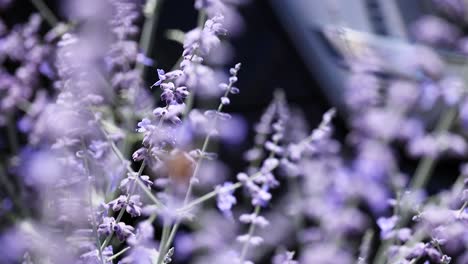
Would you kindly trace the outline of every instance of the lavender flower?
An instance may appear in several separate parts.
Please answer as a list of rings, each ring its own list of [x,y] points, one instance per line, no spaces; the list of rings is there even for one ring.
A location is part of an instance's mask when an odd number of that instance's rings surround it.
[[[293,260],[295,253],[294,251],[287,251],[285,252],[284,252],[274,256],[273,261],[274,264],[297,264],[298,262],[294,260]]]
[[[131,226],[124,224],[126,223],[120,222],[118,223],[113,225],[112,228],[112,229],[120,240],[122,241],[133,235],[134,228]]]
[[[229,189],[234,185],[230,182],[226,182],[221,186],[217,186],[216,189],[218,194],[217,199],[217,206],[221,212],[225,215],[232,218],[232,214],[231,210],[232,206],[236,204],[237,203],[237,199],[233,195],[233,190]]]
[[[257,225],[261,227],[265,227],[269,225],[269,221],[264,218],[263,216],[259,216],[255,214],[243,214],[239,217],[239,221],[243,222],[241,223]]]
[[[445,21],[437,17],[433,16],[426,16],[421,18],[418,22],[414,24],[412,29],[413,33],[417,40],[430,45],[436,45],[449,46],[453,44],[460,34],[457,28]]]

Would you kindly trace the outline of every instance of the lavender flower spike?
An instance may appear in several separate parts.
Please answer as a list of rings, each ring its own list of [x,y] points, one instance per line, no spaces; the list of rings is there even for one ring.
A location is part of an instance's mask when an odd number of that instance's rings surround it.
[[[233,195],[234,191],[230,189],[234,183],[230,182],[225,182],[222,186],[218,186],[214,189],[218,192],[217,199],[217,206],[222,213],[226,216],[232,218],[232,214],[231,210],[232,206],[236,204],[237,203],[237,199]]]

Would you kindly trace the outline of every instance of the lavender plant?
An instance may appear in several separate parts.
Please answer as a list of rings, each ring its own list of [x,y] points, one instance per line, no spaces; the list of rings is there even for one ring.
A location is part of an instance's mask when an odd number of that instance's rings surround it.
[[[0,263],[146,263],[157,264],[180,263],[266,263],[283,264],[306,263],[468,263],[467,245],[468,203],[468,165],[462,162],[457,180],[448,188],[429,192],[427,186],[438,161],[450,157],[464,158],[467,152],[466,135],[467,108],[466,89],[461,75],[448,69],[430,46],[417,49],[418,55],[405,65],[419,74],[411,77],[380,74],[381,70],[361,62],[348,61],[351,72],[344,95],[347,113],[331,109],[323,114],[321,122],[311,131],[305,114],[287,102],[287,94],[279,88],[270,94],[273,98],[253,128],[253,147],[244,151],[245,166],[228,170],[218,149],[245,132],[229,106],[243,89],[237,87],[239,78],[244,78],[241,63],[236,63],[224,74],[222,54],[230,35],[239,33],[243,25],[236,8],[245,2],[232,0],[196,0],[193,5],[199,14],[197,27],[184,33],[178,31],[182,54],[172,69],[158,69],[157,59],[149,59],[155,24],[163,7],[162,1],[67,1],[66,21],[61,22],[42,0],[33,0],[39,14],[32,14],[27,22],[10,27],[0,22],[0,110],[0,127],[4,128],[9,146],[1,150],[0,173],[1,224]],[[465,52],[461,27],[465,26],[465,5],[447,0],[435,1],[442,15],[450,17],[450,23],[439,17],[426,17],[414,24],[415,39],[427,45]],[[334,119],[337,114],[348,123],[350,130],[344,141],[334,139]],[[415,169],[406,170],[402,161],[406,155],[418,161]],[[147,67],[158,80],[147,88]],[[11,1],[0,1],[0,9],[8,8]]]

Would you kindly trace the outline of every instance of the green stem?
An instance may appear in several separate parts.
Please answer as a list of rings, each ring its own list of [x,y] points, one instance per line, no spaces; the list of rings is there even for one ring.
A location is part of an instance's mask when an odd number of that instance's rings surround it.
[[[56,26],[58,24],[59,20],[45,3],[44,1],[40,0],[30,0],[31,2],[39,12],[41,15],[52,28]]]
[[[182,115],[182,119],[185,119],[187,115],[193,107],[195,99],[195,91],[192,90],[192,91],[189,95],[186,101],[186,105],[184,111]],[[201,10],[198,13],[197,23],[197,27],[199,28],[203,28],[206,20],[206,13]],[[179,67],[178,66],[182,60],[182,58],[181,56],[177,62],[176,61],[175,67]]]
[[[155,47],[155,42],[156,38],[155,37],[159,20],[159,16],[163,0],[149,0],[146,4],[144,13],[146,18],[144,23],[142,32],[140,40],[140,46],[145,56],[151,56],[152,53]],[[139,70],[143,80],[146,80],[148,74],[146,70],[145,65],[141,63],[137,65],[137,69]]]
[[[202,10],[201,9],[198,13],[197,22],[197,27],[203,27],[206,21],[207,15],[206,17],[206,13]]]
[[[171,231],[163,249],[164,252],[167,252],[169,249],[171,244],[175,237],[177,231],[180,226],[181,222],[180,221],[176,221],[176,222],[171,230]]]
[[[240,263],[244,263],[245,258],[247,254],[249,248],[251,237],[252,237],[255,230],[255,224],[252,222],[250,225],[247,237],[247,241],[244,244],[241,252],[240,259]],[[257,205],[254,210],[254,218],[256,218],[259,214],[261,210],[261,206]]]
[[[193,183],[195,180],[197,176],[201,163],[202,165],[203,156],[198,159],[198,160],[195,167],[194,172],[189,182],[189,184],[184,200],[183,204],[184,206],[187,204],[192,192],[193,187]],[[171,231],[171,237],[170,235],[171,240],[168,240],[163,248],[163,251],[160,251],[159,254],[165,254],[166,250],[169,248],[173,238],[175,237],[175,233],[176,233],[180,225],[181,221],[180,217],[179,219],[177,219]],[[211,135],[209,134],[208,134],[204,141],[203,146],[201,151],[202,155],[204,154],[208,146],[210,139]]]
[[[87,156],[85,155],[83,159],[84,167],[87,175],[86,175],[89,180],[88,181],[88,201],[91,212],[92,218],[91,217],[92,223],[92,227],[93,235],[95,236],[96,244],[98,251],[99,257],[101,264],[104,264],[104,260],[102,256],[102,250],[98,232],[97,231],[97,222],[96,217],[94,211],[92,199],[92,195],[91,191],[93,187],[92,181],[90,173],[89,165]],[[86,154],[85,149],[86,149],[83,139],[82,141],[83,150]]]
[[[463,212],[468,206],[468,201],[464,203],[458,213],[458,217],[460,218]]]
[[[413,190],[421,189],[425,187],[437,162],[437,159],[433,157],[424,157],[419,163],[412,181],[409,187]],[[452,107],[443,114],[438,123],[435,130],[437,134],[444,132],[450,129],[450,128],[454,122],[457,115],[457,108]]]
[[[130,249],[132,247],[127,247],[123,249],[117,253],[108,258],[107,257],[107,261],[111,261],[115,259]]]
[[[219,191],[215,190],[214,190],[196,199],[179,209],[177,209],[178,214],[183,214],[189,211],[196,206],[205,202],[217,196]],[[227,191],[232,191],[239,188],[243,186],[243,182],[238,182],[227,188]],[[253,180],[258,177],[262,174],[254,174],[254,176],[251,176],[250,179]]]
[[[369,252],[371,248],[371,246],[372,240],[374,236],[374,232],[372,229],[368,229],[365,233],[361,243],[359,255],[359,259],[361,259],[365,261],[366,264],[367,262],[367,260],[369,256]]]
[[[164,258],[166,250],[165,252],[164,248],[165,250],[165,244],[167,243],[168,239],[170,236],[171,227],[170,226],[168,223],[164,223],[159,248],[159,253],[156,264],[161,264]]]

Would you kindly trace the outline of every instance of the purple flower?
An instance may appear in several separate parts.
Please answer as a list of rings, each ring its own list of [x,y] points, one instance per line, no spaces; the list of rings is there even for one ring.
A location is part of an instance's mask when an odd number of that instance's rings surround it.
[[[446,103],[447,105],[452,106],[458,103],[463,97],[465,93],[466,89],[463,79],[453,76],[449,76],[444,78],[439,82],[439,84],[441,89],[441,93],[442,97]]]
[[[253,187],[251,184],[250,186],[251,188],[250,189],[252,197],[252,205],[256,206],[260,206],[265,207],[271,199],[272,197],[268,190],[269,189],[266,185],[260,188],[261,187]]]
[[[182,86],[178,87],[177,87],[174,92],[174,98],[176,103],[179,104],[183,104],[186,98],[190,93],[187,88],[188,87]]]
[[[457,38],[459,38],[460,34],[459,30],[455,26],[444,20],[438,17],[434,16],[426,15],[418,20],[415,24],[413,24],[411,29],[412,33],[416,40],[422,42],[426,44],[438,46],[449,46],[454,44]]]
[[[99,159],[102,158],[105,152],[109,147],[109,143],[105,141],[97,140],[93,140],[90,145],[89,147],[89,151],[91,154],[95,159]]]
[[[137,126],[138,126],[137,132],[142,133],[146,133],[146,132],[154,130],[155,127],[149,119],[145,118],[141,120],[143,121],[138,122]]]
[[[382,217],[378,218],[377,220],[377,224],[381,230],[381,237],[384,239],[388,239],[392,232],[396,226],[399,220],[399,217],[395,216],[393,216],[388,218]]]
[[[140,201],[140,196],[138,195],[131,195],[129,199],[127,195],[121,195],[116,199],[108,203],[108,204],[112,209],[114,211],[119,211],[123,208],[125,208],[128,213],[133,217],[136,217],[141,215],[141,208],[142,204]]]
[[[184,74],[183,73],[181,70],[176,70],[166,73],[165,72],[165,71],[161,69],[157,69],[159,80],[150,87],[159,86],[165,81],[171,81],[175,80]]]
[[[138,195],[131,195],[127,205],[126,210],[132,217],[136,217],[141,215],[141,210],[142,202],[140,202],[140,196]]]
[[[134,246],[138,246],[151,245],[153,241],[154,237],[154,228],[151,222],[149,221],[143,221],[139,223],[135,233],[135,236],[130,237],[127,241],[130,245]]]
[[[107,235],[111,234],[112,231],[115,224],[116,223],[114,218],[112,217],[104,217],[101,224],[100,224],[98,228],[98,232],[99,234],[107,236]]]
[[[166,83],[161,84],[161,89],[162,87],[163,91],[161,95],[161,99],[166,102],[167,105],[176,104],[183,104],[184,101],[186,97],[190,94],[186,87],[185,86],[175,87],[174,83],[170,82]]]
[[[220,98],[221,103],[224,105],[229,105],[230,103],[230,99],[228,97],[224,97],[224,96]]]
[[[444,153],[452,153],[458,155],[463,155],[467,150],[468,146],[463,137],[456,134],[446,132],[435,135],[429,134],[423,137],[414,139],[410,143],[408,147],[411,154],[417,156],[427,156],[436,157]]]
[[[127,201],[127,196],[125,195],[121,195],[107,204],[111,207],[113,211],[119,211],[126,205]]]
[[[138,183],[134,182],[136,181],[136,178],[137,174],[131,174],[129,173],[126,178],[123,179],[120,183],[120,189],[125,190],[127,194],[128,192],[129,194],[131,187]],[[142,175],[138,178],[140,178],[140,181],[150,189],[153,184],[153,183],[147,175]]]
[[[187,33],[185,38],[183,48],[184,46],[184,56],[196,54],[197,50],[202,56],[206,56],[212,49],[220,43],[219,35],[224,35],[227,31],[223,27],[222,21],[225,19],[222,15],[218,15],[206,21],[203,29],[198,28],[191,31]]]
[[[139,148],[139,149],[135,151],[132,155],[132,159],[135,161],[140,161],[146,159],[148,156],[148,150],[145,148]]]
[[[241,243],[248,243],[254,246],[257,246],[263,243],[263,238],[259,236],[252,236],[248,234],[244,234],[237,237],[236,240]]]
[[[358,110],[364,107],[374,105],[378,102],[380,98],[379,91],[380,85],[380,81],[375,75],[368,73],[355,73],[357,74],[352,74],[347,82],[347,86],[345,92],[345,100],[348,106],[354,110]]]
[[[260,226],[261,227],[265,227],[269,225],[269,221],[264,218],[263,216],[259,216],[254,213],[250,214],[242,214],[239,218],[240,222],[247,224],[251,224]]]
[[[270,152],[272,152],[278,155],[282,154],[283,152],[283,148],[280,146],[270,141],[267,141],[265,144],[265,148]]]
[[[441,264],[449,264],[451,262],[452,258],[444,254],[441,258],[440,260]]]
[[[116,224],[113,224],[112,229],[115,233],[117,236],[119,240],[123,241],[127,239],[129,237],[134,235],[133,233],[134,229],[133,227],[122,222],[120,222]]]
[[[298,264],[298,262],[294,260],[295,251],[287,251],[285,252],[283,252],[274,256],[273,259],[272,263],[275,264]]]
[[[228,120],[231,119],[231,115],[226,113],[220,112],[216,110],[208,110],[204,112],[204,114],[207,118],[212,119]]]
[[[217,195],[217,206],[220,211],[226,216],[228,217],[232,217],[232,213],[231,210],[233,206],[237,203],[237,200],[234,195],[233,196],[234,190],[229,189],[233,186],[233,182],[226,182],[222,185],[216,187]]]
[[[156,259],[157,259],[159,255],[158,251],[154,248],[151,248],[138,246],[131,249],[130,253],[125,257],[122,259],[121,263],[124,264],[147,264],[151,263]]]
[[[101,253],[103,260],[101,261],[99,250],[97,249],[92,250],[83,254],[79,257],[81,261],[77,263],[88,263],[97,264],[101,263],[108,264],[112,264],[112,261],[107,261],[107,258],[111,257],[113,254],[113,250],[112,246],[107,246],[107,247],[103,249],[102,253]]]
[[[267,158],[263,163],[261,169],[262,173],[266,174],[274,170],[279,164],[279,163],[278,159],[274,158]]]

